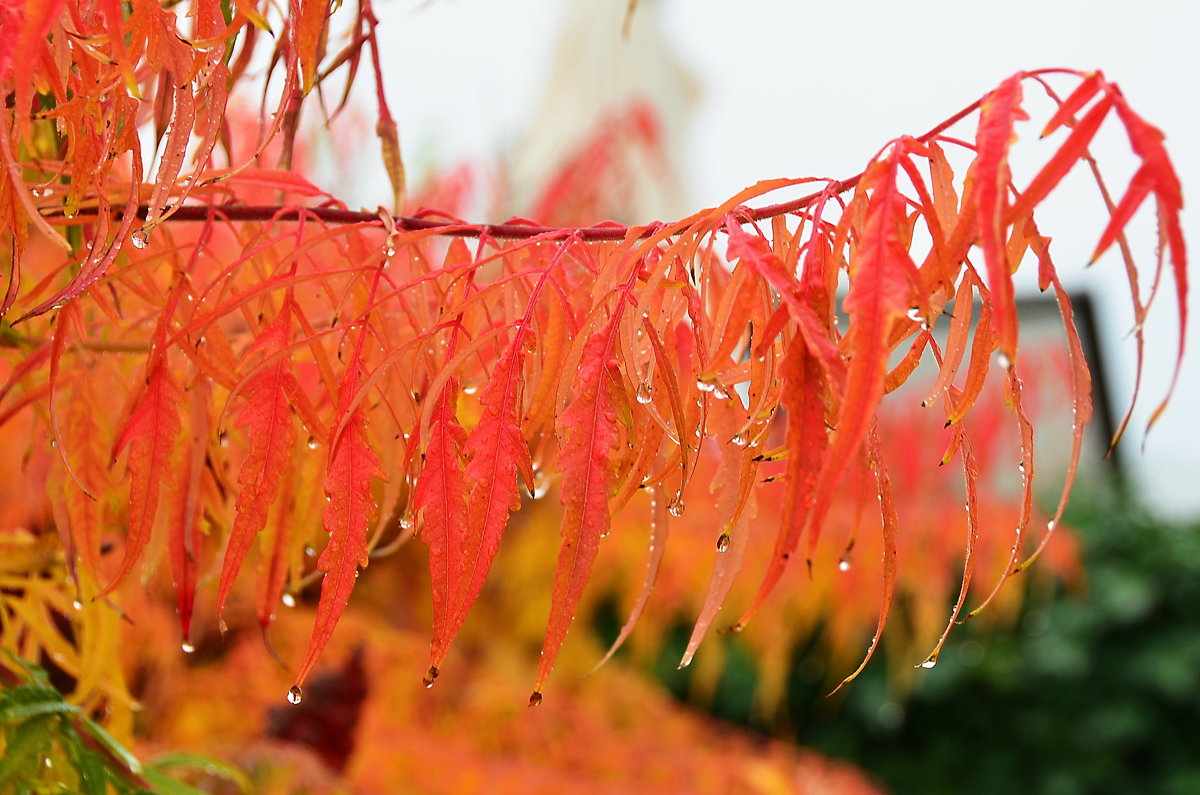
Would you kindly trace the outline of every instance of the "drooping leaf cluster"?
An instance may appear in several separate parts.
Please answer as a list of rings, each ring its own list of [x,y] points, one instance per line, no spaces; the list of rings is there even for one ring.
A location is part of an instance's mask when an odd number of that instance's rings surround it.
[[[852,179],[769,179],[685,220],[636,226],[541,227],[520,218],[501,225],[471,225],[419,207],[409,217],[351,212],[291,168],[299,113],[339,69],[352,81],[366,45],[381,80],[370,2],[359,2],[344,49],[332,47],[325,2],[295,0],[275,19],[265,3],[197,0],[183,17],[153,1],[4,4],[0,45],[3,254],[8,263],[1,350],[0,425],[8,425],[27,464],[49,474],[46,497],[83,597],[108,597],[151,554],[167,553],[187,648],[198,583],[216,571],[218,613],[254,545],[259,568],[258,619],[265,632],[280,601],[315,576],[323,581],[316,625],[291,694],[295,702],[372,555],[417,533],[428,546],[435,625],[426,681],[431,684],[487,577],[515,510],[556,481],[564,512],[549,619],[531,703],[538,702],[614,514],[640,490],[654,491],[655,555],[663,555],[667,524],[688,510],[683,494],[701,469],[714,464],[711,528],[720,555],[689,657],[739,574],[751,521],[774,525],[774,552],[739,629],[773,592],[789,562],[813,561],[841,489],[865,471],[879,517],[882,592],[875,649],[894,597],[902,522],[877,417],[922,361],[937,373],[919,405],[953,429],[941,463],[962,467],[968,524],[962,589],[946,627],[989,602],[1006,578],[1034,560],[1061,516],[1091,408],[1090,381],[1072,314],[1034,211],[1066,173],[1089,156],[1086,148],[1106,118],[1124,127],[1141,165],[1099,235],[1096,256],[1117,242],[1136,209],[1153,196],[1162,237],[1154,275],[1170,264],[1184,326],[1188,268],[1179,222],[1181,191],[1162,139],[1101,73],[1021,72],[926,135],[889,141]],[[1034,454],[1012,279],[1018,267],[1037,267],[1039,285],[1058,296],[1071,357],[1075,449],[1057,509],[1046,527],[1033,527]],[[989,372],[998,372],[1021,455],[1022,507],[1015,529],[978,526],[981,475],[974,452],[973,421]],[[1030,184],[1015,186],[1008,161],[1030,86],[1059,102],[1043,133],[1070,128]],[[268,28],[275,33],[262,124],[248,147],[226,113]],[[973,540],[983,533],[1010,533],[1012,553],[989,595],[968,606]],[[378,131],[398,210],[405,204],[396,129],[380,91]],[[780,515],[756,517],[756,492],[772,461],[782,461]],[[1141,346],[1138,269],[1125,254]],[[755,210],[746,205],[799,188],[812,193]],[[949,137],[949,128],[978,112],[973,137]],[[1050,81],[1075,81],[1060,102]],[[280,160],[264,161],[273,141]]]

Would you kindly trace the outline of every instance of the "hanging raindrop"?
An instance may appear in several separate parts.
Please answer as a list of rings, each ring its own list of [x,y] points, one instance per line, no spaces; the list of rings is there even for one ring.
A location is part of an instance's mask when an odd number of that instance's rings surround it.
[[[653,402],[653,396],[651,388],[647,383],[643,382],[637,387],[636,394],[636,398],[637,402],[644,405]]]
[[[681,493],[677,492],[676,494],[669,504],[667,509],[669,514],[674,517],[679,517],[684,514],[685,508]]]
[[[289,592],[284,592],[281,597],[281,600],[284,605],[290,608],[296,606],[296,600],[293,594]]]
[[[299,686],[293,686],[288,690],[287,700],[294,705],[298,705],[302,702],[303,696],[303,692]]]
[[[838,567],[839,571],[844,572],[848,572],[851,568],[851,563],[849,558],[841,558],[838,563]]]
[[[149,243],[149,232],[143,227],[132,233],[130,239],[134,247],[140,249],[146,248]]]
[[[924,669],[932,669],[936,666],[938,659],[936,656],[932,656],[920,664],[920,667]]]
[[[721,533],[716,542],[716,549],[718,553],[726,552],[729,548],[731,539],[730,535],[726,532]]]
[[[181,647],[182,651],[187,654],[191,654],[195,652],[195,646],[190,642],[186,640],[182,642]]]

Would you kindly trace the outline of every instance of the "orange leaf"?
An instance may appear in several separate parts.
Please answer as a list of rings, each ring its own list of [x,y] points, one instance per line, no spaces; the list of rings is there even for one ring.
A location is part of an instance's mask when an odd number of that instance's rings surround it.
[[[584,345],[574,398],[560,416],[557,425],[563,437],[558,463],[563,473],[560,498],[565,510],[559,532],[563,539],[556,568],[550,613],[532,701],[540,701],[540,692],[551,671],[587,581],[599,547],[599,540],[609,532],[608,500],[614,474],[608,462],[618,441],[616,412],[622,399],[619,370],[612,354],[621,312],[619,308],[604,327],[589,337]]]

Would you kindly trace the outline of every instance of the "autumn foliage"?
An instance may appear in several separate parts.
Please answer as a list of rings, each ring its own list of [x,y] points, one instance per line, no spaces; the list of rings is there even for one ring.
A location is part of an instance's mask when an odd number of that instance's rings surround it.
[[[5,486],[4,529],[28,527],[2,571],[16,579],[41,570],[57,530],[71,579],[6,614],[4,645],[35,652],[60,642],[37,629],[37,610],[84,613],[82,641],[111,641],[121,584],[166,556],[186,649],[201,583],[210,583],[219,616],[255,567],[257,621],[266,635],[280,602],[320,579],[320,598],[308,648],[294,660],[296,702],[370,561],[415,535],[427,546],[433,621],[430,655],[413,674],[433,684],[483,587],[517,511],[555,487],[560,540],[532,703],[537,704],[611,532],[629,533],[631,510],[650,531],[650,572],[630,612],[641,614],[668,551],[668,526],[684,522],[705,527],[715,559],[685,665],[737,584],[739,631],[791,591],[826,582],[850,547],[878,562],[872,587],[856,578],[852,603],[868,606],[877,627],[862,666],[878,646],[895,596],[913,573],[962,571],[930,597],[930,645],[913,663],[934,664],[946,631],[993,600],[1003,582],[1035,560],[1060,521],[1092,406],[1089,371],[1036,209],[1071,168],[1093,166],[1087,147],[1103,123],[1121,125],[1141,166],[1097,226],[1096,257],[1121,242],[1137,319],[1149,310],[1121,230],[1152,199],[1161,239],[1152,273],[1169,268],[1184,326],[1188,263],[1180,230],[1181,190],[1160,134],[1103,74],[1048,70],[1019,73],[927,133],[886,142],[857,177],[764,180],[715,207],[672,222],[549,227],[522,218],[483,226],[407,201],[396,128],[380,92],[376,130],[395,198],[391,210],[352,212],[294,168],[301,112],[336,114],[352,81],[368,71],[382,81],[371,2],[362,0],[335,34],[321,2],[192,1],[183,16],[153,0],[0,0],[0,90],[7,100],[0,130],[0,249],[5,265],[0,342],[0,421],[6,472],[24,474]],[[1050,515],[1036,519],[1033,413],[1024,378],[1037,370],[1021,347],[1012,273],[1030,267],[1061,305],[1074,418],[1071,462]],[[953,478],[959,498],[939,504],[926,536],[939,544],[935,563],[905,553],[918,483],[915,460]],[[1040,129],[1046,162],[1027,185],[1015,185],[1007,158],[1023,127],[1024,91],[1046,92],[1059,109]],[[995,519],[992,475],[996,433],[1016,441],[1020,463],[1014,515]],[[232,99],[269,59],[257,130],[233,122]],[[92,704],[123,695],[91,668],[79,686]],[[933,430],[905,442],[896,406],[933,419]]]

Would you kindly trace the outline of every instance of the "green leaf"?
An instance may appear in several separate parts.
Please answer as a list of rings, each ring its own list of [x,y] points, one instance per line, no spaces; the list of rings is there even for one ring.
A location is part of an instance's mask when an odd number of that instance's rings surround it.
[[[0,692],[0,725],[14,724],[41,715],[75,713],[79,711],[77,707],[66,702],[57,690],[39,685],[27,685]]]
[[[80,718],[83,725],[96,741],[105,747],[112,755],[118,759],[131,771],[139,776],[143,771],[141,762],[96,722],[86,715],[81,715]]]
[[[170,752],[156,757],[146,763],[146,770],[163,771],[174,768],[183,768],[196,770],[210,776],[222,778],[233,784],[242,792],[250,792],[252,785],[248,776],[238,767],[227,762],[206,755],[184,752]]]
[[[40,762],[39,757],[49,749],[53,735],[52,725],[55,721],[54,717],[47,715],[40,715],[26,721],[7,733],[5,753],[0,760],[0,791],[22,791],[16,787],[8,790],[8,785],[26,781]]]

